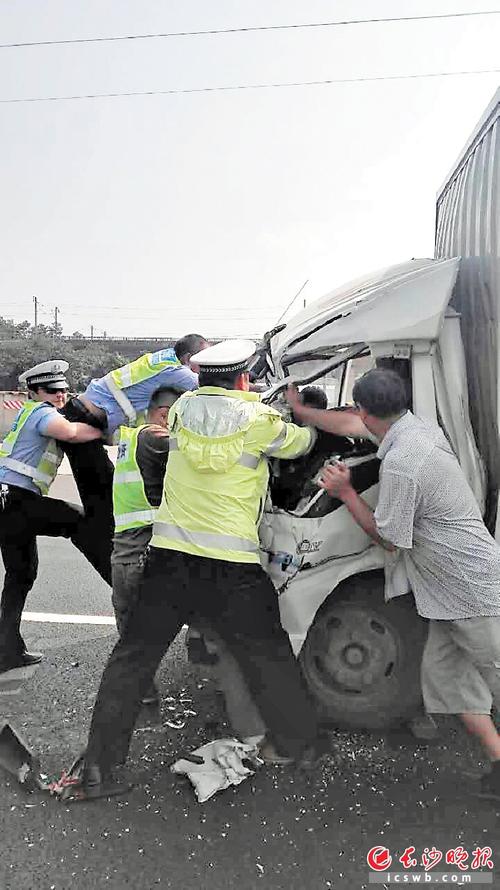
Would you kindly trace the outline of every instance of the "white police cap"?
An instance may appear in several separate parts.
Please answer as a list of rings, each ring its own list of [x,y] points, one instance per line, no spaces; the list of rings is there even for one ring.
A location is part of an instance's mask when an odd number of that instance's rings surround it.
[[[234,339],[224,341],[209,347],[191,356],[191,362],[199,365],[201,371],[211,373],[221,373],[241,371],[247,370],[250,358],[255,354],[256,346],[254,342],[249,340],[238,340]]]
[[[56,388],[67,389],[68,385],[65,374],[69,367],[69,363],[62,360],[49,360],[41,363],[33,367],[22,373],[19,377],[19,384],[25,384],[29,389],[33,384],[38,384],[42,385],[46,384]]]

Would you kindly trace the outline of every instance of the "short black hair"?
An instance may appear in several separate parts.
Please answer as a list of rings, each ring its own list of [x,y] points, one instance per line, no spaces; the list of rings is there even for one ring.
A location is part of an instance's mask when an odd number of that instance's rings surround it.
[[[237,380],[245,371],[240,370],[236,371],[230,371],[213,373],[201,367],[200,369],[198,381],[200,387],[205,386],[214,386],[229,389],[235,389],[235,385]]]
[[[301,389],[300,393],[304,405],[315,408],[322,409],[326,409],[328,405],[328,399],[326,393],[318,386],[314,386],[306,386]]]
[[[387,369],[376,368],[368,371],[355,383],[353,390],[353,401],[371,415],[379,419],[386,419],[402,414],[408,407],[408,397],[405,383],[395,371]]]
[[[206,338],[198,334],[187,334],[176,342],[174,345],[174,350],[177,357],[180,360],[184,355],[189,354],[193,355],[200,351],[205,343],[207,342]]]
[[[179,398],[183,391],[175,387],[163,385],[157,388],[152,395],[149,404],[149,409],[154,409],[167,406],[164,399],[165,396],[171,396],[168,400],[170,402],[169,407]]]

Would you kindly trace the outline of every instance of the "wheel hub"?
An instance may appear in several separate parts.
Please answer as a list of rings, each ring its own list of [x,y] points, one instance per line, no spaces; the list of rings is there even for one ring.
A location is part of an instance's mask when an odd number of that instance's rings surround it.
[[[365,647],[356,643],[352,643],[345,647],[342,653],[342,657],[346,664],[347,665],[352,668],[362,666],[370,656]]]
[[[370,696],[383,694],[384,685],[390,677],[398,656],[397,642],[391,626],[374,613],[350,603],[340,603],[334,612],[325,617],[325,621],[320,623],[314,649],[314,663],[317,680],[326,687],[348,695],[352,694]]]

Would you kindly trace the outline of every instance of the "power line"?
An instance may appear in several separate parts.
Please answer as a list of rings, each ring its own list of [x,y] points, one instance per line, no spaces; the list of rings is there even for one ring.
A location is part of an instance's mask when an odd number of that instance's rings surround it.
[[[169,311],[169,317],[180,318],[188,316],[193,320],[202,321],[213,321],[220,322],[225,321],[229,317],[231,321],[242,322],[256,320],[268,317],[275,318],[275,310],[271,309],[259,311],[239,311],[215,308],[206,313],[199,313],[187,311],[179,311],[174,313]],[[113,309],[98,311],[94,310],[90,307],[81,311],[58,308],[58,312],[63,312],[65,317],[86,318],[90,314],[95,318],[105,319],[113,316]],[[152,312],[135,312],[128,314],[121,312],[121,317],[126,320],[131,321],[137,318],[151,320],[156,320],[164,317],[164,311]],[[38,315],[54,317],[54,309],[42,311],[38,307]],[[29,310],[20,308],[16,314],[18,316],[25,315]]]
[[[17,97],[0,99],[0,104],[12,104],[88,100],[111,98],[119,98],[142,97],[150,96],[243,91],[285,88],[351,84],[373,82],[396,81],[491,74],[500,72],[500,68],[489,68],[485,69],[405,74],[355,77],[349,78],[338,78],[322,80],[286,82],[277,82],[254,84],[241,84],[221,86],[214,86],[159,90],[135,91],[101,93],[58,96],[26,97]]]
[[[431,14],[416,16],[401,16],[359,19],[352,19],[328,21],[284,24],[201,30],[106,36],[39,41],[29,41],[0,44],[0,49],[71,45],[158,39],[226,35],[230,34],[293,30],[342,27],[364,24],[399,23],[421,21],[467,18],[481,16],[491,16],[500,14],[500,10],[486,10],[482,11],[467,11],[455,13]]]

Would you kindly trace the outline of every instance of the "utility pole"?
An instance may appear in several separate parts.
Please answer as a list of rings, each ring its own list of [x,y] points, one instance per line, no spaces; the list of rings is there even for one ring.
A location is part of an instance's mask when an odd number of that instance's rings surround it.
[[[58,330],[58,313],[59,311],[57,305],[54,310],[54,336],[57,336]]]
[[[92,324],[90,327],[90,339],[93,340],[94,336],[94,327]]]
[[[36,296],[33,296],[34,308],[34,332],[36,333],[37,328],[38,314],[38,300]]]

